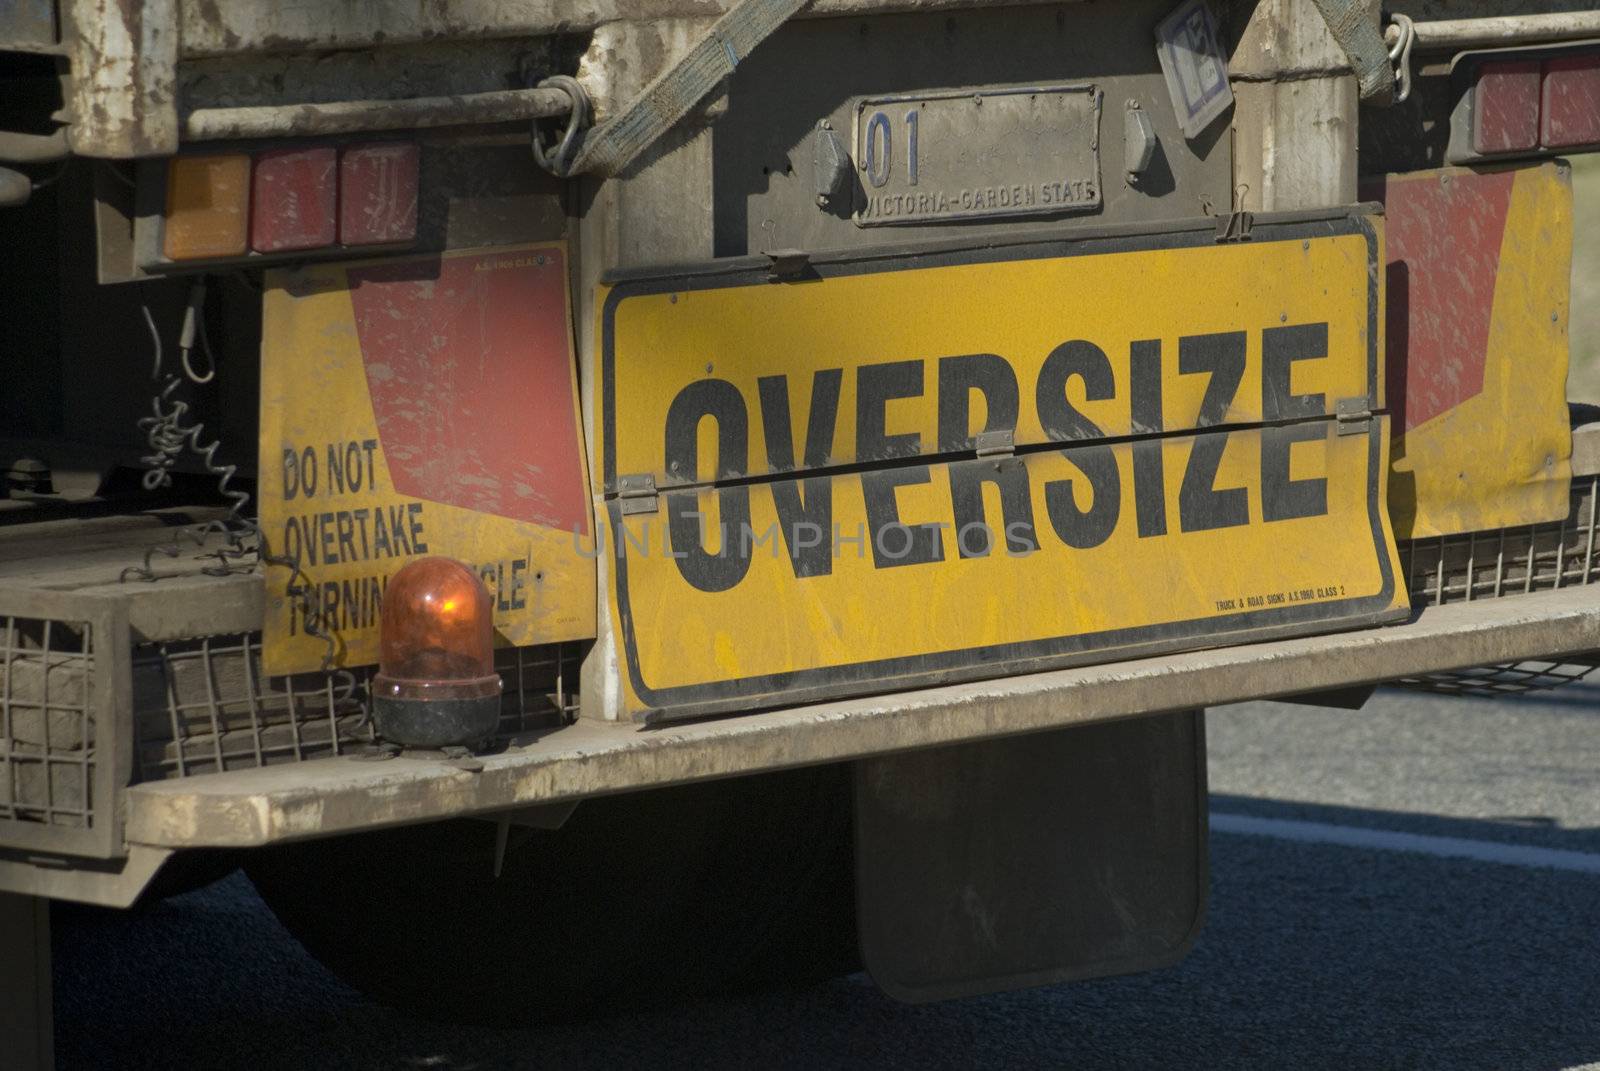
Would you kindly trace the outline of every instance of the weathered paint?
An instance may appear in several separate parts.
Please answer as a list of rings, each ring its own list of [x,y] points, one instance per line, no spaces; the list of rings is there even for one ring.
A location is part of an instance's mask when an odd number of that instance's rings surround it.
[[[775,287],[758,271],[629,278],[606,292],[601,324],[603,449],[598,491],[611,497],[608,557],[617,578],[612,604],[633,710],[664,717],[1110,657],[1111,652],[1257,639],[1261,631],[1352,627],[1405,612],[1380,490],[1386,471],[1373,417],[1354,435],[1336,429],[1335,405],[1367,413],[1381,408],[1379,231],[1360,218],[1336,226],[1261,228],[1251,243],[1219,246],[1205,235],[1128,237],[1009,255],[980,251],[814,264],[815,277]],[[1277,456],[1310,497],[1289,509],[1268,460]],[[648,475],[661,497],[641,508],[636,492]]]
[[[525,645],[593,636],[595,619],[592,544],[571,345],[564,245],[547,244],[269,273],[264,304],[260,513],[272,554],[298,558],[303,574],[296,582],[282,564],[270,564],[263,653],[268,673],[318,669],[328,646],[306,632],[290,583],[312,583],[330,622],[335,665],[370,665],[377,657],[377,608],[387,577],[413,557],[437,553],[465,560],[484,576],[495,602],[495,625],[500,642]]]
[[[341,758],[137,785],[127,792],[127,839],[134,844],[243,847],[799,766],[1054,728],[1144,713],[1223,704],[1600,648],[1600,604],[1593,586],[1426,609],[1412,622],[1387,628],[1194,652],[767,712],[656,729],[585,719],[503,753],[484,756],[476,773],[425,755],[375,763]]]
[[[972,449],[986,422],[996,376],[1010,375],[1018,390],[1007,427],[1017,448],[1064,441],[1036,403],[1036,384],[1058,346],[1079,337],[1106,351],[1114,379],[1107,394],[1074,390],[1073,406],[1099,430],[1091,438],[1188,431],[1212,426],[1253,424],[1285,416],[1263,388],[1262,332],[1289,324],[1328,323],[1328,358],[1295,364],[1293,391],[1334,400],[1368,393],[1369,240],[1364,234],[1216,245],[1207,230],[1203,243],[1142,253],[1132,238],[1117,252],[1088,246],[1073,255],[907,259],[908,270],[867,270],[785,285],[659,280],[620,284],[607,293],[611,315],[602,314],[616,362],[610,417],[619,423],[614,452],[596,474],[596,490],[615,493],[617,475],[650,473],[662,488],[700,483],[731,475],[760,476]],[[715,472],[716,451],[701,449],[699,471],[672,465],[664,454],[662,433],[682,388],[703,378],[730,382],[749,412],[748,452],[734,472]],[[1207,376],[1177,374],[1179,337],[1243,330],[1249,354],[1224,411],[1207,413]],[[872,415],[859,365],[905,383],[893,396],[887,447],[857,420]],[[1153,412],[1135,411],[1132,343],[1155,340],[1162,384]],[[803,457],[813,399],[826,388],[838,416],[815,458]],[[779,455],[761,417],[770,410],[762,394],[781,387],[787,394]],[[952,406],[968,418],[949,428]],[[880,367],[911,360],[915,367]]]
[[[1445,168],[1369,180],[1363,196],[1385,202],[1388,221],[1388,297],[1389,397],[1396,432],[1389,506],[1399,539],[1489,530],[1561,519],[1569,506],[1571,438],[1566,402],[1568,295],[1572,237],[1570,175],[1564,164],[1545,162],[1491,170]]]
[[[375,2],[326,4],[265,4],[255,0],[183,0],[182,35],[184,55],[218,55],[241,51],[319,50],[455,38],[484,38],[582,33],[608,22],[720,16],[732,5],[732,0],[454,0],[450,3],[419,3],[415,0],[379,0]],[[803,15],[812,17],[879,14],[907,11],[1001,8],[1030,0],[816,0]]]
[[[69,135],[73,150],[81,155],[118,158],[163,155],[175,152],[178,145],[175,73],[178,43],[178,0],[69,0],[63,6],[66,20],[72,28],[72,122]]]
[[[1354,202],[1357,178],[1356,141],[1358,98],[1355,77],[1346,74],[1284,81],[1247,81],[1234,84],[1235,106],[1233,121],[1236,207],[1256,212],[1300,210]]]
[[[58,36],[54,0],[11,0],[0,11],[0,47],[27,51],[52,49],[56,45]]]
[[[368,130],[390,130],[509,122],[564,115],[570,110],[570,98],[561,90],[527,89],[458,94],[446,97],[366,100],[197,109],[183,117],[183,136],[188,140],[324,136]]]
[[[1600,12],[1578,11],[1502,15],[1498,11],[1486,12],[1479,16],[1436,19],[1422,18],[1414,23],[1417,47],[1424,50],[1453,51],[1476,48],[1510,47],[1557,41],[1591,38],[1600,33]],[[1443,3],[1438,0],[1423,0],[1422,4],[1410,4],[1428,13],[1464,15],[1462,0]],[[1492,6],[1503,9],[1503,3]]]
[[[1329,30],[1326,22],[1313,0],[1259,0],[1254,5],[1232,6],[1228,13],[1236,21],[1242,16],[1245,20],[1228,57],[1228,75],[1232,81],[1294,80],[1351,74],[1350,62]]]
[[[185,118],[179,115],[180,98],[191,110],[201,100],[224,106],[192,121],[187,137],[273,136],[437,124],[449,110],[452,122],[500,121],[512,115],[548,114],[557,97],[503,88],[508,72],[491,60],[454,64],[460,75],[448,89],[407,90],[403,75],[368,98],[342,62],[324,68],[302,64],[280,83],[292,86],[297,102],[317,102],[310,110],[278,107],[283,90],[244,94],[252,108],[225,108],[239,81],[225,76],[212,85],[203,74],[187,74],[184,92],[178,92],[180,48],[183,61],[352,51],[407,44],[455,49],[467,42],[517,38],[525,55],[543,57],[555,36],[583,34],[608,23],[717,17],[731,4],[726,0],[472,0],[443,4],[398,0],[353,4],[272,4],[249,0],[65,0],[62,6],[72,52],[74,102],[73,149],[80,154],[111,159],[175,153]],[[817,0],[801,17],[863,15],[929,10],[999,8],[1031,0]],[[395,98],[450,95],[417,107],[382,99],[392,91]],[[480,71],[490,71],[496,84],[474,85]]]

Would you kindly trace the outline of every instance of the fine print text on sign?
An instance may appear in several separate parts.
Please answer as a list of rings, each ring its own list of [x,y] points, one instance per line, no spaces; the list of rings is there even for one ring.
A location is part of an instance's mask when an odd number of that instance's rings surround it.
[[[1349,218],[1313,237],[1148,249],[1122,238],[1037,257],[985,262],[978,252],[907,272],[823,265],[821,281],[760,291],[714,276],[626,282],[609,291],[605,308],[604,472],[617,623],[634,707],[660,716],[852,690],[1037,668],[1085,658],[1369,622],[1403,611],[1383,501],[1386,441],[1371,264],[1380,246],[1375,223]],[[643,509],[616,494],[621,478],[650,476],[660,499]],[[871,309],[914,309],[917,315],[881,323]]]

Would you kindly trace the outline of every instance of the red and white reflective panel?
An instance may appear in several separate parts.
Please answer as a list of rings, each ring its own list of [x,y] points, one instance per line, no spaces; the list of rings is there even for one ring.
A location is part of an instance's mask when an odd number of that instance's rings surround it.
[[[399,243],[413,241],[417,231],[419,150],[415,143],[373,143],[354,146],[345,150],[340,163],[339,241],[346,246]]]
[[[320,248],[333,245],[337,236],[337,149],[330,146],[266,151],[256,155],[252,190],[251,248],[260,254]]]
[[[1541,63],[1537,60],[1483,62],[1478,71],[1472,114],[1472,141],[1474,152],[1481,154],[1497,154],[1529,150],[1539,146],[1541,89]]]
[[[1544,63],[1542,107],[1541,142],[1545,148],[1557,149],[1583,145],[1600,144],[1600,54],[1552,58]]]

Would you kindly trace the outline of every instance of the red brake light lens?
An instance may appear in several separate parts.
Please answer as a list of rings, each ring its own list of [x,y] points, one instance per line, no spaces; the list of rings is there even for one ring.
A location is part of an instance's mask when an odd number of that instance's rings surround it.
[[[1541,140],[1544,147],[1555,149],[1584,145],[1600,144],[1600,54],[1552,58],[1544,64]]]
[[[286,252],[331,246],[336,239],[337,175],[337,150],[331,146],[267,151],[255,156],[251,229],[251,248],[260,253]]]
[[[1477,77],[1472,116],[1472,141],[1474,151],[1481,154],[1498,154],[1529,150],[1538,146],[1540,130],[1541,65],[1538,60],[1488,62],[1481,65]]]
[[[354,146],[346,150],[340,164],[341,201],[339,223],[339,241],[346,246],[385,244],[413,241],[417,231],[419,174],[419,151],[416,143],[373,143]]]
[[[160,254],[169,262],[243,257],[253,254],[280,255],[315,250],[410,245],[419,232],[420,148],[415,142],[364,142],[343,147],[336,145],[295,146],[244,153],[179,155],[168,161]]]

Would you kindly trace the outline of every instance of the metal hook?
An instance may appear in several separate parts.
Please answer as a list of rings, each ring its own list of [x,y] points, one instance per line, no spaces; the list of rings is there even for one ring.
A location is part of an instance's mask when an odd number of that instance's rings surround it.
[[[567,75],[554,75],[539,82],[538,88],[560,89],[570,97],[572,106],[561,134],[552,147],[547,147],[541,136],[539,120],[534,120],[532,134],[532,149],[536,162],[545,170],[558,177],[570,177],[582,133],[590,124],[592,109],[587,93],[576,79]]]
[[[1388,48],[1388,58],[1395,66],[1396,91],[1393,100],[1396,105],[1408,99],[1412,85],[1411,56],[1416,36],[1413,20],[1406,15],[1397,13],[1390,16],[1390,22],[1384,33],[1384,38]]]

